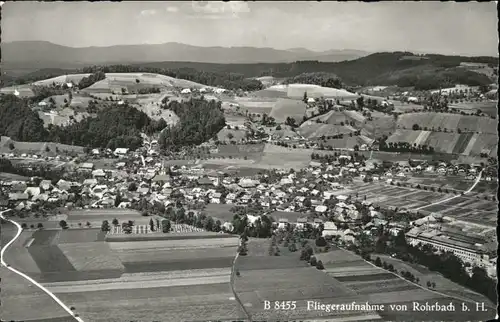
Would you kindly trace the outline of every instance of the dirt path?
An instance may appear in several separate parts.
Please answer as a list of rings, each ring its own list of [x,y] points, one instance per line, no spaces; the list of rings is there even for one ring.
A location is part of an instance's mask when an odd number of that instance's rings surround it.
[[[4,254],[10,245],[21,235],[22,231],[21,225],[14,221],[4,217],[4,213],[5,213],[11,210],[8,210],[0,212],[0,218],[1,218],[12,223],[16,226],[18,230],[15,236],[1,249],[0,253],[0,257],[1,265],[5,267],[11,271],[27,280],[50,296],[53,300],[57,303],[71,316],[78,322],[84,322],[80,317],[76,316],[74,312],[68,307],[57,297],[50,291],[27,275],[19,271],[7,264],[4,260]]]
[[[439,204],[452,200],[461,196],[462,195],[456,195],[451,197],[432,203],[412,210],[420,210],[424,208]],[[466,191],[462,194],[465,195],[471,192],[476,186],[480,181],[482,174],[482,170],[478,175],[475,181],[471,187]]]
[[[252,319],[250,313],[248,312],[243,304],[239,298],[234,288],[234,277],[236,273],[235,270],[235,265],[237,260],[239,256],[239,253],[237,252],[232,264],[231,271],[231,275],[230,282],[231,290],[233,294],[235,299],[238,303],[242,310],[245,314],[250,322],[252,321]]]

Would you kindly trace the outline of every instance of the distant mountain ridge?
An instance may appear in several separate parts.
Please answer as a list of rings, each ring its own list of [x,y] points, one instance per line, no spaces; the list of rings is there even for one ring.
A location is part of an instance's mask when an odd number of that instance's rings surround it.
[[[105,47],[86,47],[76,48],[59,45],[44,41],[19,41],[1,44],[2,56],[2,67],[8,70],[22,67],[26,69],[59,68],[66,68],[79,67],[83,65],[106,64],[118,64],[141,63],[164,61],[215,63],[225,64],[236,63],[242,64],[249,63],[285,63],[300,60],[318,60],[324,62],[335,62],[355,59],[366,56],[369,52],[357,50],[333,50],[317,52],[301,48],[286,50],[282,50],[270,48],[244,47],[202,47],[177,43],[130,45],[120,45]]]

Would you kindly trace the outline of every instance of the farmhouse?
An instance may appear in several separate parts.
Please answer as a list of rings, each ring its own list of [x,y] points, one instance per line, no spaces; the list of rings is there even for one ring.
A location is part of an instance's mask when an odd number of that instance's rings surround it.
[[[116,150],[115,148],[114,155],[119,156],[125,156],[129,151],[129,149],[127,148],[117,148]]]
[[[94,167],[94,164],[92,163],[84,163],[80,165],[78,169],[80,171],[86,172],[90,172],[93,171]]]

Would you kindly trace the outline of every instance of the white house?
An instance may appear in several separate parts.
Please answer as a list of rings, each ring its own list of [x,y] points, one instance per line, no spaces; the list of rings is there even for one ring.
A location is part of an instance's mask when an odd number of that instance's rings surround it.
[[[122,156],[126,155],[129,151],[129,149],[127,148],[117,148],[116,150],[115,148],[114,155],[118,156]]]

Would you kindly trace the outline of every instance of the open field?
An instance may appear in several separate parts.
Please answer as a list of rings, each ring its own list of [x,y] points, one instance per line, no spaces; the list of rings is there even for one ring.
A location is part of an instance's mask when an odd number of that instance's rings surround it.
[[[186,88],[208,88],[209,86],[204,85],[186,80],[180,79],[158,74],[142,73],[106,73],[106,78],[93,84],[89,87],[82,90],[83,92],[92,93],[122,93],[122,88],[125,88],[129,92],[136,91],[141,88],[157,88],[161,89]]]
[[[0,172],[0,180],[11,181],[27,181],[31,178],[15,174],[3,172]]]
[[[241,143],[246,137],[246,130],[242,129],[234,130],[236,129],[232,129],[222,128],[217,134],[217,139],[222,142],[232,142]]]
[[[63,84],[72,82],[76,84],[78,84],[84,77],[88,77],[90,74],[86,73],[84,74],[78,74],[64,75],[51,78],[34,82],[33,85],[37,85],[50,86],[54,83],[59,85],[63,85]]]
[[[218,219],[222,221],[222,222],[227,221],[232,221],[234,214],[230,210],[233,206],[234,205],[222,204],[209,204],[205,207],[204,211],[215,220]]]
[[[486,114],[490,116],[495,116],[495,118],[498,114],[497,105],[498,101],[483,101],[481,102],[466,102],[454,104],[449,104],[449,108],[455,108],[466,113],[475,113],[480,110],[481,111]]]
[[[25,231],[6,255],[6,259],[22,271],[26,271],[52,291],[69,306],[75,306],[76,310],[85,321],[122,321],[131,319],[172,321],[212,319],[238,320],[245,317],[235,301],[229,284],[231,267],[239,240],[229,235],[212,233],[174,234],[161,234],[169,238],[158,240],[104,242],[102,233],[97,229],[84,229]],[[47,311],[51,306],[31,291],[31,296],[8,293],[7,301],[21,298],[24,304],[37,309],[39,318],[58,317],[55,310]],[[32,319],[33,311],[29,310],[20,311],[13,303],[9,309],[1,311],[18,320],[22,319],[28,321]],[[15,230],[7,224],[3,227],[1,236],[3,244],[15,235]],[[75,211],[73,215],[90,217],[99,215]],[[12,287],[20,289],[21,283],[6,286],[4,282],[2,292]],[[111,213],[122,219],[127,213]],[[14,279],[3,277],[9,281]]]
[[[118,292],[114,290],[99,290],[74,293],[57,293],[60,297],[70,303],[74,303],[81,315],[89,321],[129,321],[133,320],[150,321],[156,320],[167,321],[190,321],[211,319],[224,320],[239,320],[245,318],[235,301],[231,299],[232,294],[228,283],[194,284],[189,284],[166,286],[161,286],[161,282],[155,287],[129,289]],[[171,279],[175,281],[181,279]]]
[[[423,207],[419,211],[423,213],[438,212],[446,216],[462,221],[487,225],[495,225],[497,207],[495,202],[482,200],[467,196],[459,197],[442,204],[439,204],[426,207],[426,205],[454,196],[453,194],[449,194],[415,189],[407,187],[400,187],[383,184],[364,184],[348,189],[347,194],[356,195],[363,200],[366,195],[366,201],[376,204],[393,207],[412,209]],[[472,184],[471,182],[468,187]]]
[[[242,158],[246,156],[249,159],[253,159],[257,160],[261,157],[264,150],[265,144],[238,145],[228,144],[230,145],[218,145],[218,152],[213,156],[222,156],[229,157],[227,156]]]
[[[371,255],[379,257],[388,264],[392,264],[396,270],[401,271],[403,270],[412,273],[417,278],[419,278],[419,285],[425,286],[428,281],[436,284],[435,290],[453,296],[463,297],[472,299],[478,302],[488,303],[488,305],[493,306],[493,303],[488,299],[482,295],[474,292],[445,278],[440,273],[432,272],[426,268],[417,264],[409,263],[399,260],[383,254]]]
[[[418,113],[404,114],[399,117],[397,122],[400,127],[406,127],[408,130],[412,128],[413,124],[417,124],[421,127],[426,127],[429,129],[433,128],[438,129],[439,127],[443,129],[445,128],[449,131],[459,129],[463,131],[469,131],[492,134],[497,134],[497,121],[488,117],[482,117],[456,114],[446,113],[441,113],[427,112],[425,113]]]
[[[45,155],[54,156],[60,153],[67,152],[74,152],[82,155],[84,151],[84,147],[61,144],[57,143],[47,142],[21,142],[12,140],[9,138],[1,135],[0,144],[0,153],[10,153],[14,152],[19,154],[24,153],[30,154]],[[9,145],[11,143],[13,143],[15,148],[14,150],[10,150]],[[49,148],[49,152],[45,149],[48,147]],[[59,153],[55,152],[59,150]]]
[[[354,131],[346,126],[327,124],[317,123],[313,121],[307,121],[300,126],[299,130],[300,134],[306,138],[310,139],[315,138],[319,138],[323,136],[327,137],[336,135],[341,134],[345,136]]]
[[[460,296],[456,290],[456,294],[450,293],[440,294],[429,291],[398,277],[395,275],[364,261],[358,256],[344,250],[338,249],[328,253],[316,254],[316,258],[322,260],[325,266],[324,272],[340,281],[344,287],[354,291],[362,297],[366,298],[370,304],[386,304],[385,309],[377,312],[386,320],[395,321],[407,320],[411,316],[415,319],[464,321],[477,320],[480,314],[482,320],[492,318],[494,312],[492,304],[485,312],[478,312],[475,307],[475,301],[488,303],[486,299],[478,298],[478,295],[464,288],[449,281],[441,281],[450,289],[463,291]],[[448,304],[453,300],[457,308],[456,312],[431,312],[424,314],[413,310],[413,302],[434,304],[436,301],[441,304]],[[426,285],[426,276],[414,271],[407,267],[399,266],[392,262],[398,271],[402,269],[412,271],[416,277],[420,278],[420,286]],[[389,304],[404,303],[409,306],[407,310],[392,310]],[[465,314],[459,310],[462,302],[469,306],[475,314],[469,313]],[[435,273],[425,271],[429,274],[428,278],[434,277]],[[461,300],[449,298],[446,294],[450,296],[458,296]],[[396,261],[386,255],[383,260],[389,259]],[[441,291],[437,286],[436,290]]]
[[[239,106],[239,111],[244,113],[248,112],[249,114],[251,113],[264,114],[262,113],[269,114],[276,103],[276,99],[272,98],[260,99],[256,97],[244,97],[240,98],[238,97],[234,100]]]
[[[310,161],[311,150],[305,149],[295,149],[283,147],[271,144],[266,144],[264,149],[262,158],[258,164],[266,168],[302,168],[307,165]]]
[[[28,322],[32,321],[63,322],[72,321],[71,317],[51,298],[44,292],[20,276],[1,266],[0,271],[0,277],[2,281],[2,308],[0,311],[0,319],[3,321],[23,321]]]
[[[305,103],[300,100],[286,99],[279,99],[273,107],[269,115],[275,119],[277,123],[284,123],[288,117],[294,118],[297,124],[298,124],[302,121],[303,117],[306,113],[307,107]]]
[[[481,153],[484,152],[492,156],[496,155],[498,138],[497,134],[479,133],[481,134],[473,133],[450,133],[442,132],[420,131],[398,129],[388,138],[387,143],[396,142],[407,142],[412,145],[423,145],[432,146],[436,152],[460,155],[468,155],[477,156]]]
[[[321,271],[298,260],[299,252],[292,253],[286,252],[277,257],[267,255],[267,249],[271,240],[249,239],[248,255],[239,257],[236,263],[240,276],[235,277],[234,285],[237,295],[253,319],[301,319],[325,317],[336,318],[340,321],[352,320],[361,321],[370,316],[370,320],[387,320],[396,321],[409,320],[408,310],[412,312],[413,321],[420,313],[413,311],[413,301],[422,304],[426,302],[448,304],[451,300],[448,296],[435,293],[404,280],[382,269],[369,264],[356,255],[334,247],[331,252],[315,254],[316,258],[322,260],[326,269]],[[383,310],[363,312],[356,311],[344,312],[308,311],[306,300],[313,300],[326,304],[349,304],[355,303],[385,304]],[[263,300],[286,300],[297,301],[297,309],[292,311],[278,310],[264,310]],[[460,312],[434,312],[425,316],[430,320],[450,320],[459,321],[470,320],[473,315],[464,315]],[[406,310],[391,309],[389,304],[404,302],[410,304]],[[491,309],[481,314],[482,319],[491,318],[494,313]],[[472,309],[477,298],[464,298]]]
[[[1,94],[13,94],[17,91],[19,93],[19,97],[26,97],[24,98],[36,96],[35,95],[33,91],[30,87],[29,85],[22,85],[18,86],[13,86],[1,88],[0,91]]]
[[[126,221],[132,220],[136,225],[143,224],[148,224],[151,217],[144,217],[137,211],[129,209],[84,209],[82,210],[72,210],[67,213],[67,218],[66,220],[69,225],[75,226],[79,224],[86,225],[86,221],[90,223],[92,227],[101,227],[102,221],[106,220],[110,223],[115,217],[120,223]]]
[[[346,91],[348,90],[323,87],[318,85],[304,84],[291,84],[286,86],[287,93],[289,98],[296,99],[301,99],[304,97],[304,93],[307,93],[307,97],[311,98],[317,98],[322,97],[335,99],[342,100],[353,100],[358,99],[359,95]],[[273,86],[268,89],[276,88]]]

